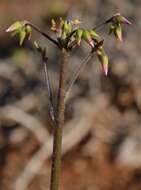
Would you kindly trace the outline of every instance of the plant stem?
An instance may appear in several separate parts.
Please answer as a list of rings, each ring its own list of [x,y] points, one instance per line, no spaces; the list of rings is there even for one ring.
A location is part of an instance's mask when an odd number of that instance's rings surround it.
[[[26,21],[26,25],[28,25],[34,29],[35,31],[39,32],[39,33],[50,41],[54,44],[59,48],[60,48],[60,46],[58,42],[58,41],[55,40],[46,33],[42,31],[36,26],[30,22],[28,21]]]
[[[45,77],[46,85],[48,93],[49,103],[49,112],[51,119],[55,124],[56,122],[56,117],[54,116],[56,116],[55,112],[55,108],[53,102],[53,95],[52,91],[51,84],[50,80],[49,75],[47,64],[47,58],[45,58],[47,57],[43,58],[43,62]]]
[[[68,56],[69,56],[68,52],[64,49],[62,49],[62,62],[60,68],[59,86],[58,91],[57,109],[57,126],[55,126],[54,131],[54,136],[53,149],[52,166],[51,175],[50,190],[58,190],[59,188],[60,175],[61,163],[61,156],[62,138],[62,131],[64,124],[65,103],[64,99],[65,97],[65,90],[66,72],[68,61]]]
[[[77,69],[76,70],[72,77],[71,78],[68,88],[66,91],[65,98],[65,102],[66,102],[68,98],[74,84],[78,78],[81,72],[85,67],[86,65],[90,60],[93,56],[93,53],[91,52],[89,53],[88,54],[84,59]]]
[[[104,41],[103,40],[99,41],[96,45],[95,43],[95,46],[88,54],[84,59],[77,69],[73,75],[71,79],[67,90],[66,89],[65,100],[65,104],[68,98],[72,88],[74,84],[78,78],[81,72],[82,70],[83,72],[83,70],[89,61],[93,58],[94,54],[101,45],[102,47],[102,45]]]

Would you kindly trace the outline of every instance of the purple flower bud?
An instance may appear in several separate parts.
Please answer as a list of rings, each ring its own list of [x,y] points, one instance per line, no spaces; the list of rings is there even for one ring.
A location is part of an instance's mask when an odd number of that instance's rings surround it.
[[[112,17],[115,18],[119,23],[131,25],[132,23],[127,19],[120,14],[121,13],[117,13]]]

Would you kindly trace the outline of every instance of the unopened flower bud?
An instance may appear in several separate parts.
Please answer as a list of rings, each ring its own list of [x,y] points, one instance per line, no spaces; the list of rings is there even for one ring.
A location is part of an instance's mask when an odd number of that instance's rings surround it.
[[[93,48],[94,47],[94,43],[91,36],[90,32],[88,30],[84,30],[83,33],[83,34],[82,38]]]
[[[78,45],[80,45],[83,33],[83,30],[81,29],[77,29],[75,34],[75,38]]]
[[[94,30],[90,30],[89,32],[92,38],[95,39],[100,38],[100,37]]]
[[[118,26],[115,27],[115,32],[114,30],[115,36],[117,39],[117,40],[122,41],[122,28],[120,23],[116,25]]]
[[[107,76],[108,72],[108,64],[109,60],[108,62],[108,57],[104,51],[103,48],[101,48],[96,51],[96,52],[99,60],[102,66],[102,69],[105,75]]]
[[[118,24],[112,24],[109,29],[109,35],[113,33],[116,39],[120,41],[122,41],[122,28],[120,23],[116,23]]]
[[[12,34],[12,36],[17,35],[19,36],[20,42],[19,41],[20,45],[22,45],[25,38],[26,38],[30,39],[32,30],[30,26],[29,26],[27,21],[18,21],[16,22],[9,27],[6,31],[7,32],[11,32]]]
[[[116,21],[120,23],[125,24],[131,25],[132,24],[129,20],[124,17],[119,13],[116,13],[113,17],[113,21],[115,18]]]

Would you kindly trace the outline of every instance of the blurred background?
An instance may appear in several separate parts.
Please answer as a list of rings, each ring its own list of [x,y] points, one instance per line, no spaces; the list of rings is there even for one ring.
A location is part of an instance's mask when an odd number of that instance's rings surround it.
[[[66,1],[56,0],[52,1],[44,0],[41,1],[37,0],[0,0],[0,190],[44,190],[49,188],[51,152],[52,148],[52,126],[48,114],[48,108],[47,91],[45,85],[42,65],[40,57],[34,48],[31,42],[27,41],[19,48],[17,38],[11,38],[10,35],[5,33],[5,29],[16,20],[29,20],[38,26],[43,30],[50,33],[51,18],[56,18],[60,17],[71,19],[81,19],[84,27],[92,27],[119,12],[127,18],[134,24],[130,27],[124,27],[124,42],[120,43],[115,41],[112,37],[107,36],[107,28],[103,28],[99,30],[105,40],[105,48],[110,60],[109,73],[107,77],[103,76],[99,62],[95,57],[90,61],[85,69],[80,75],[72,90],[67,104],[66,117],[66,123],[63,136],[62,168],[61,189],[74,190],[141,190],[141,36],[141,0],[86,0],[88,1],[81,0],[77,1],[71,0]],[[58,83],[58,72],[60,57],[59,51],[45,39],[34,31],[32,37],[32,42],[36,39],[43,47],[47,47],[47,54],[49,58],[49,71],[55,99]],[[68,79],[70,79],[73,73],[88,52],[88,47],[84,44],[81,49],[72,53],[69,66]]]

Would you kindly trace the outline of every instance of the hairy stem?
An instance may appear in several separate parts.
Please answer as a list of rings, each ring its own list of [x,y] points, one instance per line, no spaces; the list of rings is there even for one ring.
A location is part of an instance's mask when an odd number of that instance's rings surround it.
[[[60,68],[59,86],[58,91],[57,109],[57,126],[55,126],[54,130],[54,134],[53,151],[52,164],[51,177],[50,190],[58,190],[59,188],[60,175],[61,161],[61,155],[62,137],[62,131],[64,124],[65,103],[64,99],[65,97],[65,86],[66,76],[66,72],[68,61],[68,52],[64,49],[62,49],[62,62]]]

